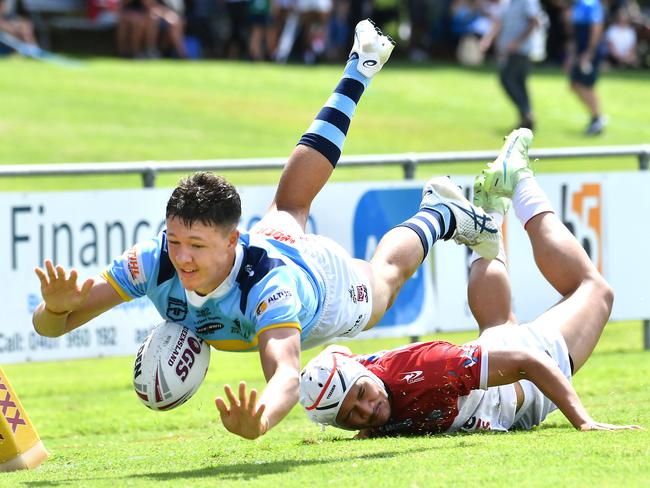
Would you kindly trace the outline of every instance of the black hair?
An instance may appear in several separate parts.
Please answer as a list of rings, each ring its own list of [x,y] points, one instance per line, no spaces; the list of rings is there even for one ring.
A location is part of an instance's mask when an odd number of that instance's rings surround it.
[[[209,172],[201,171],[181,179],[167,202],[166,211],[166,218],[179,218],[185,225],[190,226],[196,222],[218,227],[233,227],[237,225],[241,216],[241,202],[240,197],[234,186],[222,177]]]

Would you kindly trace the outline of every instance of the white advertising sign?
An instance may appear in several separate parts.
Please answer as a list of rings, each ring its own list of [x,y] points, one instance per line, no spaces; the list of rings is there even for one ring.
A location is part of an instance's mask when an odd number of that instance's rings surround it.
[[[31,314],[40,300],[39,283],[33,269],[48,257],[69,269],[75,267],[82,279],[96,275],[115,257],[135,243],[155,235],[164,225],[164,210],[170,189],[141,189],[87,192],[45,193],[7,193],[0,195],[0,292],[4,300],[3,314],[5,322],[0,330],[0,358],[5,363],[134,353],[151,327],[162,320],[146,298],[124,304],[63,337],[50,339],[37,336],[31,325]],[[646,281],[650,273],[650,265],[644,253],[650,240],[650,228],[646,223],[650,210],[650,173],[582,173],[578,174],[542,175],[538,179],[561,218],[579,240],[590,257],[616,290],[616,299],[612,318],[618,320],[650,318],[650,293]],[[388,183],[331,183],[314,201],[307,231],[332,237],[358,258],[370,258],[383,233],[416,213],[419,202],[422,182],[399,181]],[[443,242],[436,244],[427,261],[404,286],[397,301],[379,325],[363,334],[367,336],[397,336],[420,335],[437,330],[471,329],[476,326],[467,305],[468,252],[462,247]],[[556,302],[559,296],[545,281],[535,266],[526,234],[513,214],[504,225],[515,312],[521,321],[530,320]],[[248,228],[258,220],[272,199],[275,187],[241,187],[243,210],[241,228]],[[471,177],[459,177],[454,180],[467,189],[472,183]]]

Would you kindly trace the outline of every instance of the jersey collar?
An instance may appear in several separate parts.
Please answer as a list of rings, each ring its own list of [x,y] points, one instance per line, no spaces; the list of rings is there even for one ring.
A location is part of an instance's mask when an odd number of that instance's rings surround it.
[[[210,299],[219,299],[226,295],[233,288],[243,260],[243,246],[239,243],[235,249],[235,260],[231,271],[224,281],[216,288],[211,292],[204,296],[202,296],[193,291],[185,290],[186,298],[191,305],[195,307],[201,307]]]

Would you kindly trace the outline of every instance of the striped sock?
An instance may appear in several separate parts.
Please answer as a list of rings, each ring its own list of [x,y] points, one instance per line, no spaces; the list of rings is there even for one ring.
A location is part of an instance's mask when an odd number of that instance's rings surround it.
[[[429,251],[438,239],[449,239],[454,233],[456,226],[455,219],[449,208],[443,204],[436,204],[431,209],[427,208],[423,208],[411,218],[396,227],[405,227],[414,231],[420,239],[424,253],[423,260],[427,257]]]
[[[334,168],[340,157],[350,123],[359,100],[370,82],[370,78],[366,78],[357,71],[358,58],[351,58],[347,64],[342,77],[334,91],[298,143],[311,147],[319,152],[329,160]]]

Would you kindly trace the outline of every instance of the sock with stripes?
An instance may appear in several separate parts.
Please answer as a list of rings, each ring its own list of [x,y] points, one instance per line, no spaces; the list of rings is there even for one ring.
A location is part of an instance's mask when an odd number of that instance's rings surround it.
[[[396,227],[405,227],[414,231],[420,239],[424,254],[423,259],[426,259],[429,251],[438,239],[448,240],[452,236],[456,228],[456,221],[450,209],[444,204],[437,204],[430,208],[422,208],[412,217]]]
[[[329,160],[334,168],[340,157],[350,123],[358,102],[370,82],[370,78],[365,77],[357,71],[358,57],[349,59],[342,77],[334,91],[298,143],[311,147],[319,152]]]

